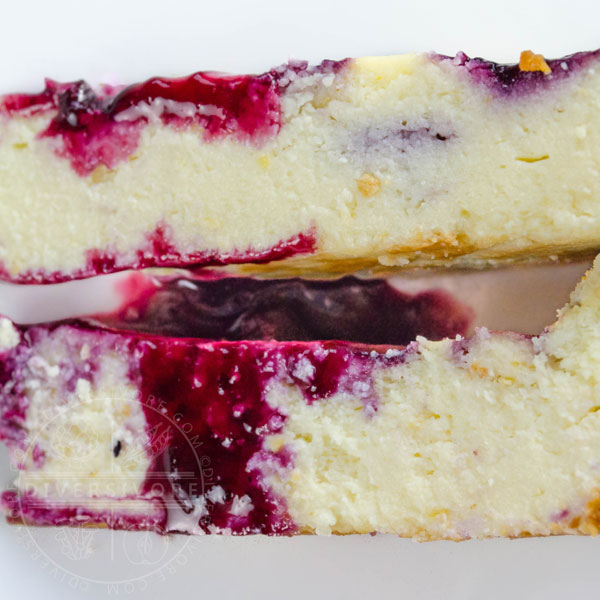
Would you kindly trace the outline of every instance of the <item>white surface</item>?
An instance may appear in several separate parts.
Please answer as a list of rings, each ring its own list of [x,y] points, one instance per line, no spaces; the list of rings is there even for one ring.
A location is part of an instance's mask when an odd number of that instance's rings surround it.
[[[3,4],[0,15],[0,49],[3,59],[0,74],[0,92],[41,89],[43,76],[66,80],[85,77],[93,81],[122,82],[156,75],[181,75],[201,68],[237,71],[264,70],[291,57],[317,61],[323,58],[428,50],[452,54],[459,50],[497,60],[517,60],[520,50],[528,48],[552,56],[600,46],[598,27],[600,4],[596,1],[475,1],[405,2],[398,0],[286,2],[271,0],[255,3],[242,0],[214,3],[105,0],[102,4],[67,0],[18,2]],[[274,539],[167,538],[95,530],[82,539],[66,538],[65,530],[13,528],[0,524],[1,597],[96,598],[111,596],[156,598],[182,596],[273,598],[343,597],[488,598],[522,597],[551,599],[568,596],[596,597],[598,586],[597,550],[600,539],[564,538],[418,544],[385,536],[365,537]],[[480,275],[443,276],[444,284],[479,306],[478,322],[494,328],[512,327],[532,332],[552,320],[553,310],[563,303],[584,265]],[[106,308],[114,301],[109,286],[112,277],[55,287],[18,289],[0,285],[0,311],[23,321],[35,321]],[[158,562],[153,566],[135,561],[135,553]],[[424,285],[411,279],[400,284],[409,290]],[[74,558],[67,556],[72,548],[85,550]],[[11,477],[5,469],[0,475],[4,483]],[[1,451],[0,464],[6,465],[6,453]]]

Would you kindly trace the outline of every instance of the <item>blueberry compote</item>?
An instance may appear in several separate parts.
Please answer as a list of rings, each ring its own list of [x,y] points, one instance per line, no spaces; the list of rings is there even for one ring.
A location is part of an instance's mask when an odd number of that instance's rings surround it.
[[[522,70],[518,63],[512,64],[505,64],[497,63],[480,58],[469,58],[464,52],[460,52],[454,57],[439,55],[434,55],[437,59],[450,61],[459,68],[463,68],[476,82],[484,85],[501,96],[517,97],[543,90],[554,83],[565,79],[580,71],[594,61],[600,59],[600,50],[588,52],[579,52],[562,58],[546,60],[546,63],[550,69],[550,73],[545,73],[540,70],[534,71]]]
[[[294,455],[284,446],[276,451],[262,445],[266,436],[278,433],[285,424],[285,416],[265,400],[266,393],[273,385],[296,386],[309,403],[327,398],[339,390],[357,393],[364,403],[366,414],[373,414],[376,408],[371,378],[374,369],[383,364],[403,361],[406,350],[376,352],[371,348],[332,342],[301,343],[247,342],[194,343],[190,341],[160,338],[136,346],[140,355],[139,370],[131,376],[138,380],[151,439],[163,439],[156,445],[144,490],[151,495],[159,488],[169,511],[165,530],[194,531],[199,527],[206,532],[289,534],[295,532],[295,526],[286,511],[285,502],[270,491],[263,481],[264,472],[289,469],[293,465]]]
[[[114,314],[105,315],[99,318],[115,327],[162,335],[225,340],[272,340],[285,341],[340,340],[370,344],[406,345],[420,335],[434,340],[466,333],[471,320],[472,311],[441,290],[429,290],[413,295],[403,293],[382,279],[361,279],[349,276],[336,280],[313,280],[299,279],[263,280],[233,277],[195,278],[153,278],[140,274],[133,274],[121,286],[126,297],[124,305]]]

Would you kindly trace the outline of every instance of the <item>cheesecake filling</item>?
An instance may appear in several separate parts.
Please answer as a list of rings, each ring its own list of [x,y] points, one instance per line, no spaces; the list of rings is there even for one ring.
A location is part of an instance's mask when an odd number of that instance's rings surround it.
[[[264,446],[266,438],[281,433],[286,418],[264,399],[274,380],[300,389],[306,402],[316,402],[337,393],[350,393],[360,398],[366,415],[376,412],[378,402],[371,376],[378,367],[404,360],[406,350],[377,351],[340,342],[202,342],[189,339],[121,335],[72,323],[51,328],[35,326],[22,331],[23,340],[16,347],[20,353],[1,399],[3,424],[14,432],[9,441],[13,463],[17,469],[16,488],[2,497],[10,519],[45,524],[106,523],[114,527],[150,528],[160,532],[289,534],[298,529],[286,510],[286,501],[264,483],[263,471],[289,470],[294,458],[287,447]]]
[[[287,469],[293,460],[287,449],[266,449],[263,442],[267,433],[280,433],[284,418],[267,404],[263,397],[273,378],[297,383],[309,402],[326,397],[336,390],[355,390],[363,399],[366,411],[375,411],[377,399],[370,383],[373,358],[340,341],[328,347],[319,342],[257,345],[250,340],[283,340],[298,335],[309,341],[324,333],[360,342],[372,336],[389,343],[425,332],[437,338],[466,332],[472,312],[441,292],[425,292],[412,297],[399,292],[383,281],[363,281],[350,277],[337,281],[263,281],[199,274],[196,278],[148,277],[137,273],[125,283],[125,304],[113,315],[97,316],[113,328],[120,325],[154,334],[219,339],[246,339],[238,344],[195,342],[189,339],[120,337],[85,327],[31,328],[23,330],[27,343],[19,345],[21,336],[6,318],[0,321],[8,350],[17,349],[2,361],[12,369],[12,380],[7,383],[2,422],[13,448],[13,463],[18,470],[16,491],[5,492],[3,502],[10,518],[41,524],[104,523],[116,528],[142,528],[160,531],[259,533],[291,533],[297,529],[285,510],[285,501],[263,484],[261,469]],[[378,308],[399,321],[395,325],[365,328],[364,319]]]
[[[593,252],[600,228],[596,204],[599,167],[596,100],[600,87],[597,51],[547,61],[533,55],[517,65],[499,65],[460,54],[453,59],[428,54],[327,61],[313,68],[298,62],[253,77],[199,73],[180,79],[155,78],[126,88],[93,90],[83,82],[64,84],[49,81],[41,94],[0,97],[0,222],[11,225],[0,230],[0,277],[17,282],[54,282],[125,269],[155,266],[234,264],[244,271],[289,274],[388,269],[409,265],[453,264],[474,266],[553,255]]]
[[[2,432],[18,474],[15,488],[2,496],[10,520],[43,524],[103,523],[113,527],[149,528],[161,532],[288,535],[299,533],[389,533],[421,539],[464,539],[481,537],[597,533],[600,480],[600,401],[595,376],[600,355],[599,318],[600,265],[597,261],[553,326],[537,337],[477,330],[473,336],[433,341],[420,337],[406,347],[333,341],[215,341],[120,332],[75,322],[17,328],[5,318],[0,323]],[[111,488],[108,475],[115,477],[120,487]],[[87,471],[78,475],[82,461]]]

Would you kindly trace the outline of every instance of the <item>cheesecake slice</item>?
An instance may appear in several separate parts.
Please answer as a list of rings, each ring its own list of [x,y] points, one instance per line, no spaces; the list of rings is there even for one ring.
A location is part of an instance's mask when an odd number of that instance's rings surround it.
[[[83,81],[60,83],[49,80],[41,93],[0,96],[0,277],[17,282],[54,282],[125,269],[155,266],[237,264],[243,272],[308,273],[392,269],[396,266],[450,264],[469,267],[552,256],[590,253],[600,247],[599,171],[600,167],[600,53],[583,52],[552,61],[525,51],[518,64],[503,65],[459,54],[455,57],[425,54],[326,61],[314,67],[297,61],[260,75],[226,75],[203,71],[178,79],[155,78],[127,87],[91,87]]]
[[[3,493],[2,503],[10,521],[39,525],[103,524],[113,527],[205,534],[390,533],[422,540],[565,534],[597,534],[600,527],[600,394],[597,383],[600,356],[600,258],[551,327],[539,337],[479,330],[471,337],[431,341],[421,337],[405,347],[333,341],[214,341],[119,332],[74,322],[22,327],[5,318],[0,321],[1,436],[7,443],[17,475],[14,488]]]

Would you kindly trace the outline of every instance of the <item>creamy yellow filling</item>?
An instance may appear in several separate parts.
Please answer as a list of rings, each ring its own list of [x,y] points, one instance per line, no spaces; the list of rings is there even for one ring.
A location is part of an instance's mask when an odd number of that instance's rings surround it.
[[[147,235],[162,225],[179,252],[266,250],[300,232],[315,231],[318,253],[308,260],[289,260],[289,269],[349,269],[381,265],[427,264],[454,258],[461,264],[478,264],[492,260],[595,249],[600,232],[597,197],[600,192],[600,129],[597,125],[600,73],[589,67],[535,95],[501,98],[447,62],[433,61],[425,55],[358,59],[339,75],[316,75],[295,81],[282,98],[284,125],[276,138],[257,146],[228,138],[206,142],[199,127],[181,131],[158,124],[145,126],[136,152],[112,169],[101,167],[85,178],[75,173],[67,159],[54,153],[61,140],[36,137],[47,125],[49,117],[3,118],[0,124],[0,258],[11,275],[37,270],[72,272],[85,266],[89,249],[105,250],[117,256],[117,265],[135,262],[137,249],[147,247]]]
[[[596,508],[600,486],[600,391],[597,374],[600,358],[600,263],[597,259],[595,269],[573,294],[572,302],[549,332],[533,340],[513,334],[492,334],[482,329],[468,342],[418,340],[418,352],[410,356],[405,364],[377,371],[374,384],[380,404],[374,415],[364,411],[360,398],[345,393],[308,404],[298,389],[288,385],[275,386],[268,394],[268,402],[288,416],[283,431],[265,442],[271,450],[285,446],[293,455],[293,468],[267,472],[266,482],[287,501],[290,515],[302,529],[319,533],[385,532],[424,539],[532,535],[584,532],[597,534],[598,516]]]
[[[264,438],[264,450],[278,453],[283,447],[292,458],[288,467],[257,454],[247,466],[263,470],[263,483],[270,494],[283,499],[291,517],[301,531],[323,534],[382,532],[427,539],[579,533],[596,534],[600,528],[600,390],[598,372],[600,358],[600,257],[551,328],[537,338],[480,329],[473,338],[434,342],[420,338],[403,363],[384,367],[377,361],[373,375],[376,410],[365,410],[363,386],[343,386],[348,389],[309,403],[298,387],[277,377],[265,388],[265,401],[287,417],[281,430]],[[14,450],[13,459],[22,466],[17,479],[18,488],[59,503],[63,501],[90,507],[89,498],[138,495],[150,462],[149,444],[138,390],[128,377],[129,356],[116,348],[114,338],[103,351],[97,336],[94,349],[83,340],[50,334],[38,342],[25,368],[25,392],[28,399],[26,451]],[[7,321],[0,321],[0,344],[6,353],[19,341],[19,334]],[[86,375],[86,360],[95,353],[95,375]],[[208,500],[217,503],[219,489],[213,487]],[[194,518],[202,513],[205,500],[199,499]],[[118,459],[113,450],[119,440]]]

